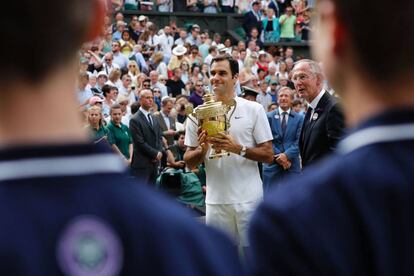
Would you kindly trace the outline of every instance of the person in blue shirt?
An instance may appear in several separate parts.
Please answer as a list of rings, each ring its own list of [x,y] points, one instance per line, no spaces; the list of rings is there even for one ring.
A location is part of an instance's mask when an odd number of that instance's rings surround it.
[[[286,180],[264,200],[253,217],[249,234],[251,249],[249,262],[251,274],[256,275],[413,275],[414,241],[414,184],[414,62],[410,58],[414,41],[414,25],[406,12],[414,10],[414,1],[403,0],[393,9],[393,21],[379,22],[376,18],[389,17],[388,1],[382,0],[376,1],[320,0],[316,2],[315,32],[313,52],[316,60],[322,63],[329,81],[342,99],[349,133],[341,140],[335,153],[326,159],[305,169],[303,175]],[[310,84],[315,75],[312,70],[291,76],[296,85]],[[395,37],[402,37],[402,43],[395,43]],[[391,52],[393,58],[386,58]],[[372,14],[372,6],[377,7]],[[380,36],[375,30],[381,30]]]
[[[84,41],[91,41],[101,33],[105,13],[102,0],[44,0],[34,1],[24,0],[17,2],[10,2],[8,7],[25,15],[25,29],[29,35],[22,40],[2,29],[1,36],[8,36],[8,50],[0,54],[0,82],[2,86],[0,105],[0,275],[243,275],[236,250],[228,238],[221,233],[195,221],[186,210],[140,182],[128,176],[125,163],[108,145],[91,143],[87,128],[83,127],[76,96],[77,62],[77,51]],[[1,24],[11,24],[18,28],[24,27],[17,16],[5,13],[0,19]],[[49,47],[38,46],[53,40],[54,44]],[[26,49],[30,44],[36,54]],[[41,15],[46,14],[47,20]]]

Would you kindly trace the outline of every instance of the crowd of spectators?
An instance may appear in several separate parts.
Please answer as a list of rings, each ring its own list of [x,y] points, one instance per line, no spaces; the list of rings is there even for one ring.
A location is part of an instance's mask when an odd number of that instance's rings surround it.
[[[289,74],[295,62],[303,57],[295,54],[292,47],[272,46],[265,50],[263,41],[278,41],[285,32],[282,28],[274,31],[281,35],[275,40],[268,26],[282,27],[288,14],[295,10],[296,18],[300,16],[297,12],[300,7],[305,14],[307,6],[300,1],[293,1],[289,4],[271,1],[253,2],[246,5],[250,11],[245,14],[258,12],[263,19],[263,27],[252,26],[246,41],[234,41],[229,38],[223,38],[221,34],[203,30],[196,24],[189,27],[178,26],[173,20],[167,25],[159,28],[144,15],[134,15],[127,21],[121,11],[116,13],[112,17],[107,15],[100,38],[86,44],[80,49],[80,69],[77,93],[80,107],[83,113],[86,125],[90,127],[96,142],[101,142],[103,138],[130,164],[132,156],[132,141],[130,133],[121,139],[116,139],[113,124],[117,123],[120,128],[128,128],[131,117],[140,107],[140,92],[147,88],[153,93],[153,105],[150,111],[155,117],[171,120],[163,129],[165,150],[173,145],[179,137],[178,133],[183,130],[187,116],[185,111],[188,106],[196,107],[202,103],[202,97],[207,90],[211,90],[209,76],[210,64],[212,59],[219,54],[228,54],[238,61],[240,74],[235,93],[260,103],[267,112],[276,109],[278,105],[278,91],[284,87],[294,88]],[[305,105],[295,93],[293,102],[296,112],[304,113]],[[138,8],[136,1],[120,1],[124,10]],[[171,5],[173,1],[158,1],[150,7],[157,9]],[[221,10],[228,1],[220,1],[220,6],[213,1]],[[168,112],[163,111],[163,102],[169,105]],[[240,10],[243,1],[236,1]],[[247,90],[256,92],[248,95]],[[140,2],[141,8],[144,2]],[[275,16],[284,13],[279,17]]]

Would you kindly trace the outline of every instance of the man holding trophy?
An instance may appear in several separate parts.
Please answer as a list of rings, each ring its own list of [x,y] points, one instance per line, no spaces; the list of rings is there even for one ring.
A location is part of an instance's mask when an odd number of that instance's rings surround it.
[[[206,207],[206,223],[218,227],[231,235],[237,244],[242,247],[248,247],[246,234],[250,217],[263,195],[263,191],[257,162],[273,163],[272,141],[273,137],[265,112],[261,105],[236,96],[235,85],[238,79],[238,62],[228,55],[221,55],[214,58],[211,63],[211,75],[210,80],[214,94],[207,97],[208,101],[198,107],[187,122],[185,143],[188,147],[184,159],[190,167],[196,166],[205,161],[207,182]],[[225,113],[219,113],[224,109]],[[223,114],[224,118],[219,114]]]

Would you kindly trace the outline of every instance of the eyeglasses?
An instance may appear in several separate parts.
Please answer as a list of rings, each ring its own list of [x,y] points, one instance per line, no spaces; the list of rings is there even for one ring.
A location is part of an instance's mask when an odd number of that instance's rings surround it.
[[[111,61],[113,60],[111,59],[105,59],[106,62]]]
[[[135,68],[137,66],[133,65],[129,65],[130,68]]]
[[[143,87],[146,88],[150,88],[150,85],[148,85],[144,84]]]
[[[197,87],[201,87],[203,85],[199,84],[194,85]]]
[[[192,54],[198,54],[198,52],[192,52]]]
[[[296,74],[298,75],[294,75],[292,78],[292,81],[295,82],[302,81],[302,82],[308,79],[310,79],[310,76],[306,74]]]
[[[202,36],[200,36],[200,39],[206,39],[206,37]]]
[[[131,79],[127,79],[124,81],[131,82]]]

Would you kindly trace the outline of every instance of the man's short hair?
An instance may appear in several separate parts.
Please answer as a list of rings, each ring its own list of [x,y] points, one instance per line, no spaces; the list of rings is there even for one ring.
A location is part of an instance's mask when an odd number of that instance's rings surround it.
[[[116,103],[112,105],[110,109],[110,114],[112,114],[112,111],[116,109],[121,109],[121,105],[117,103]]]
[[[414,72],[414,63],[409,57],[413,55],[414,35],[414,25],[412,20],[412,16],[414,9],[414,1],[410,0],[403,0],[398,2],[398,5],[392,5],[392,12],[385,7],[389,7],[389,1],[383,0],[320,0],[323,1],[331,1],[335,3],[338,16],[345,26],[346,32],[349,36],[347,38],[357,59],[358,65],[370,75],[379,81],[385,81],[396,80],[400,75]],[[377,20],[380,18],[389,20]]]
[[[293,72],[296,66],[302,63],[304,63],[308,64],[309,67],[311,72],[316,76],[322,76],[323,74],[322,70],[319,64],[315,61],[308,59],[303,59],[294,63],[294,68],[293,66],[292,72]]]
[[[163,107],[164,106],[171,102],[172,103],[173,103],[173,99],[169,97],[165,97],[165,99],[164,97],[161,103]]]
[[[17,11],[24,16],[24,21],[21,16],[16,16],[16,13],[8,12],[3,13],[0,19],[0,26],[13,26],[1,28],[1,37],[7,38],[7,49],[0,51],[0,82],[5,84],[19,80],[23,80],[33,83],[38,83],[44,79],[50,72],[68,62],[75,57],[76,52],[87,37],[88,27],[91,21],[95,19],[91,14],[93,7],[93,1],[89,0],[40,0],[36,1],[26,0],[20,1],[10,1],[7,5],[8,9]],[[46,44],[49,40],[54,42],[50,45]],[[20,30],[24,30],[23,36]],[[30,44],[30,51],[27,49]]]
[[[233,57],[227,54],[220,54],[212,59],[210,66],[210,68],[213,64],[213,63],[227,60],[229,63],[232,76],[233,77],[237,74],[239,73],[239,65],[237,60],[233,59]]]
[[[103,96],[106,97],[106,96],[110,91],[116,89],[117,91],[117,88],[113,86],[107,84],[102,87]]]

